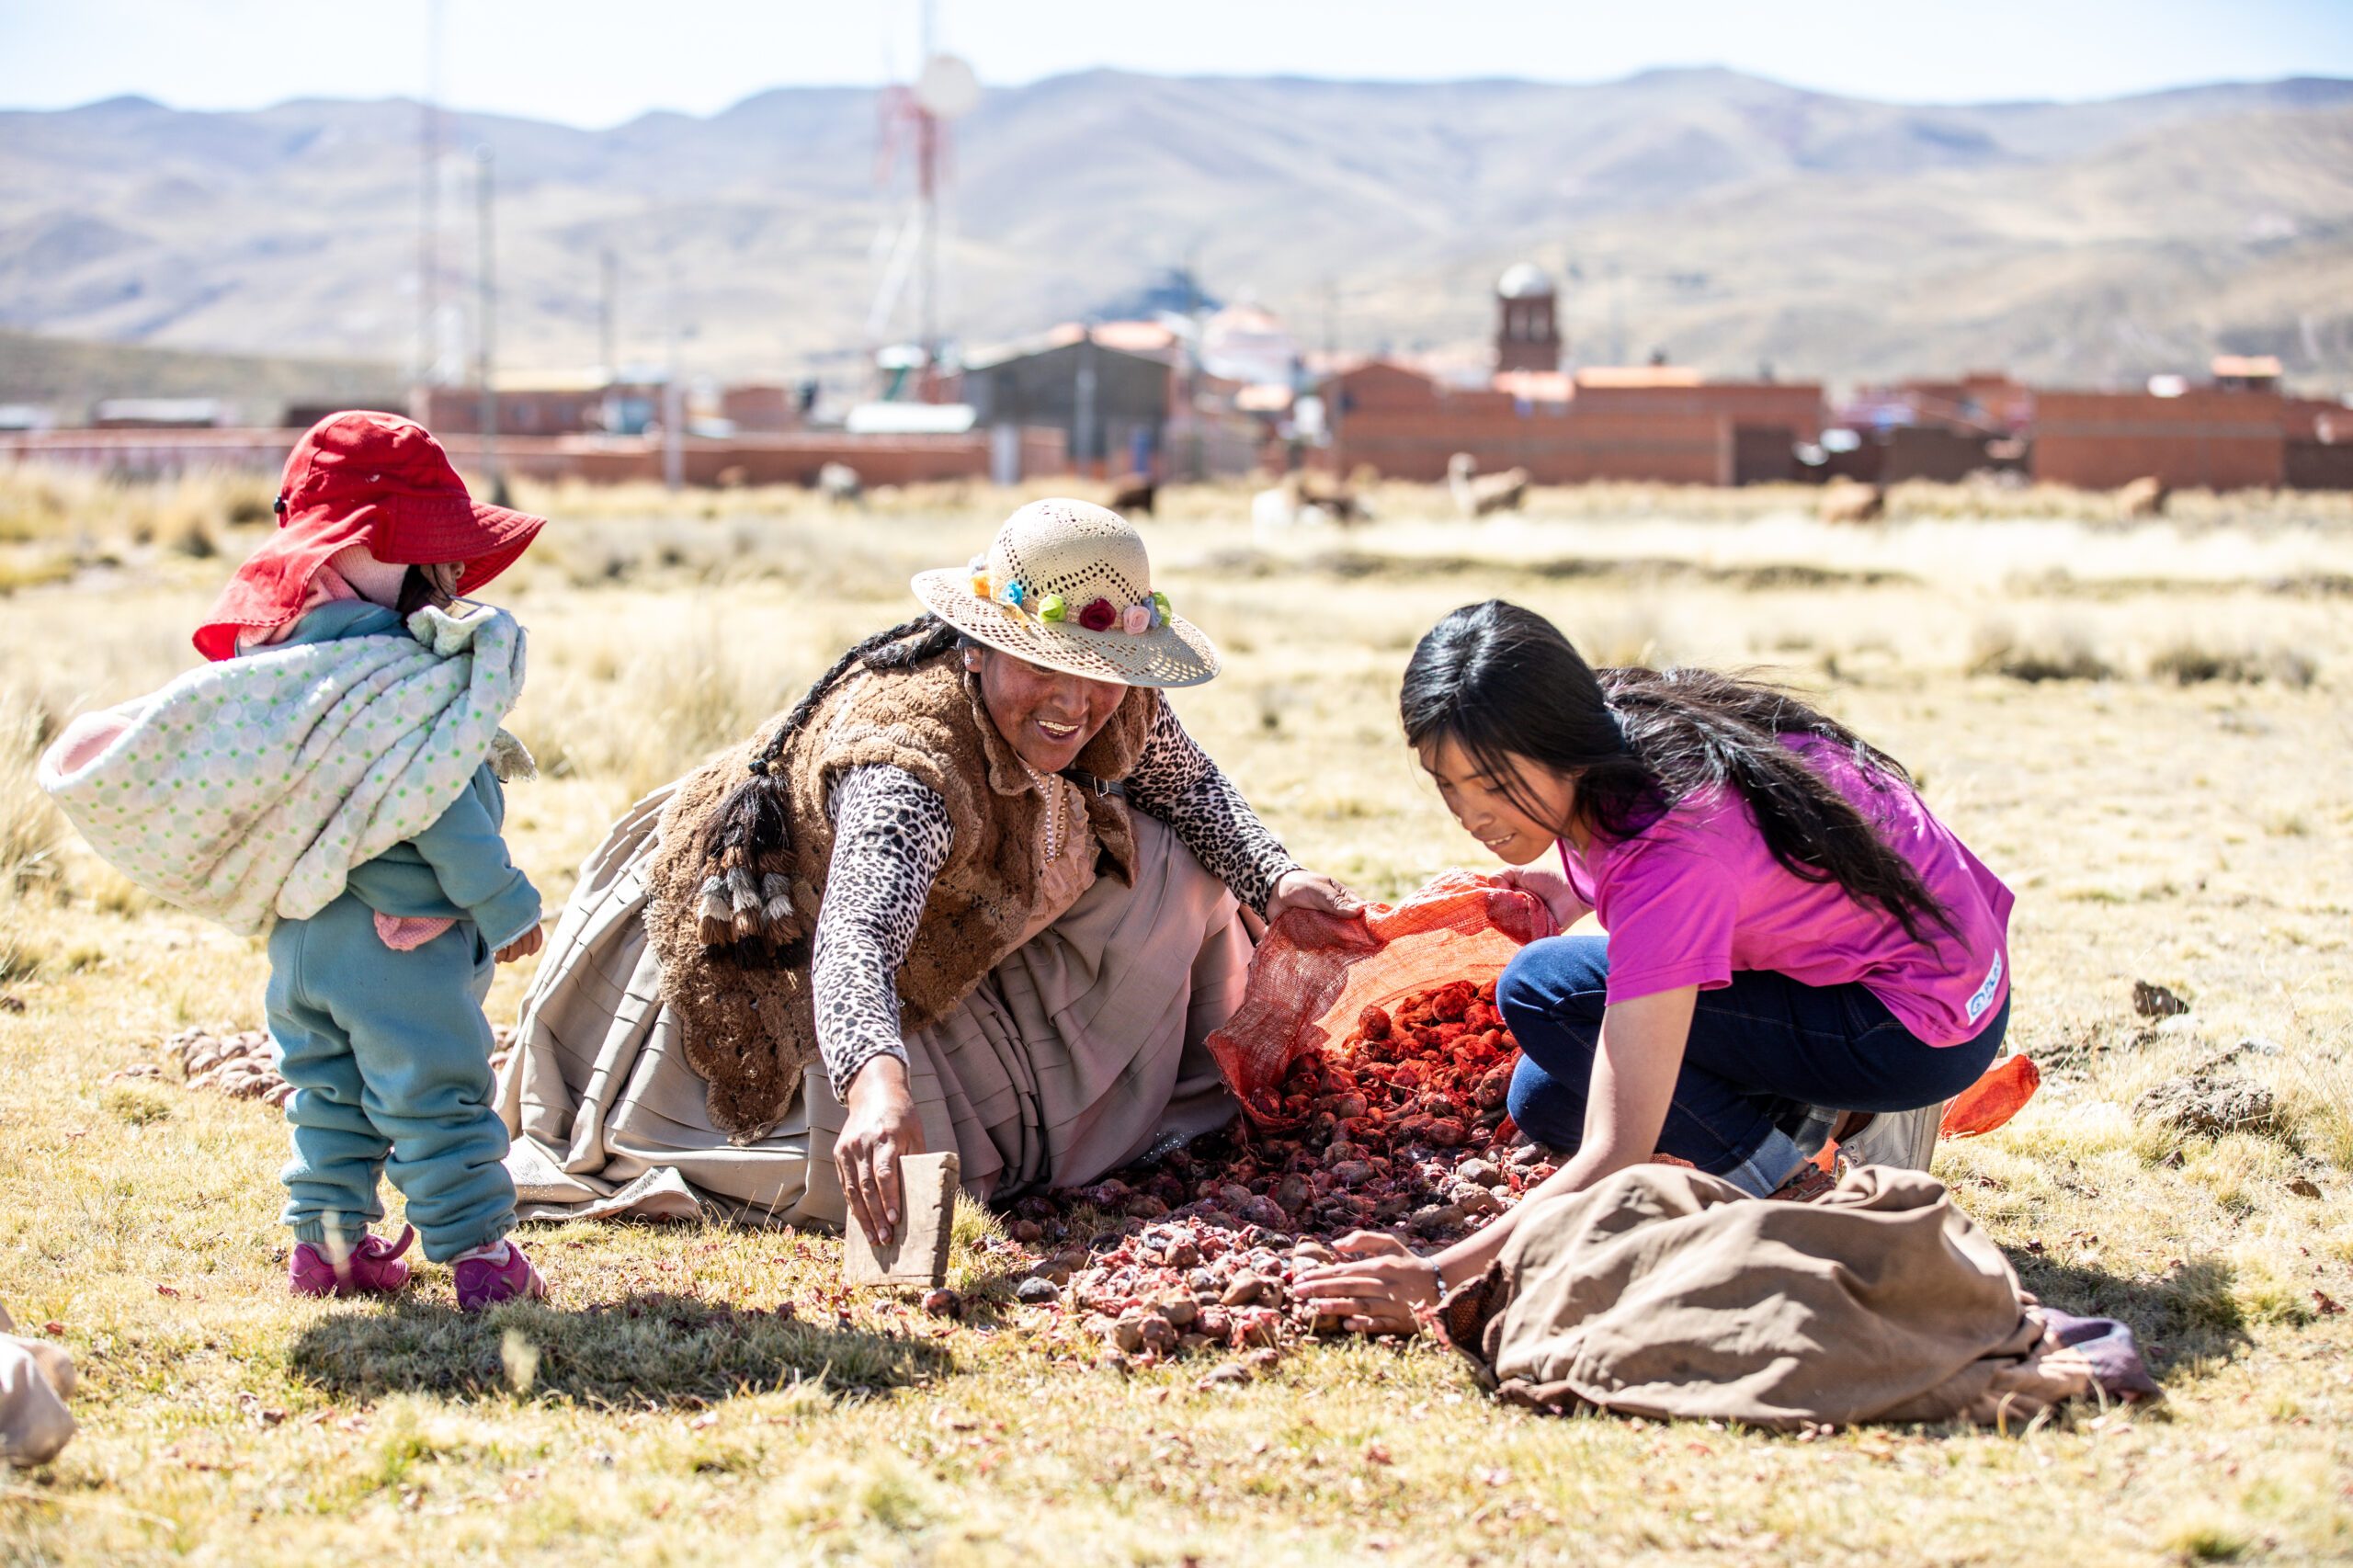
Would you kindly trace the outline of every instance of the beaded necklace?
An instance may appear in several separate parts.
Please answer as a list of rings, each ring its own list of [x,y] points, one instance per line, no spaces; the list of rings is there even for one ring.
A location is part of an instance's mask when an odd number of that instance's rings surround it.
[[[1017,760],[1045,800],[1046,809],[1041,828],[1044,862],[1051,863],[1059,858],[1063,839],[1063,821],[1067,807],[1067,801],[1058,776],[1042,775],[1023,760]]]

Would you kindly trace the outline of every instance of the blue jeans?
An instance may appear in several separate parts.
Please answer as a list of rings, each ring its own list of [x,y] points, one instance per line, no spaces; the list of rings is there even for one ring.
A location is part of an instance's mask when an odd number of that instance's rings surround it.
[[[1919,1040],[1861,983],[1813,987],[1773,971],[1736,971],[1729,986],[1698,993],[1689,1037],[1658,1147],[1756,1195],[1770,1192],[1797,1169],[1809,1153],[1791,1137],[1814,1108],[1885,1113],[1912,1110],[1948,1099],[1973,1083],[1990,1064],[2005,1034],[2009,1009],[2007,996],[1970,1042],[1936,1048]],[[1497,984],[1498,1005],[1523,1051],[1510,1087],[1509,1111],[1522,1131],[1558,1150],[1573,1150],[1582,1141],[1587,1094],[1604,1013],[1608,960],[1606,937],[1578,935],[1529,943],[1508,965]]]

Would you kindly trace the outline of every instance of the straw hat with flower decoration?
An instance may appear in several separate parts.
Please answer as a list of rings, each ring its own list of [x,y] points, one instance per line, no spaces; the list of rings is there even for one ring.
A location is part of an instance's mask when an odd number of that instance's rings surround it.
[[[1199,630],[1172,612],[1167,596],[1154,589],[1144,542],[1131,524],[1108,509],[1079,500],[1051,497],[1024,505],[1001,527],[988,551],[962,567],[923,572],[911,582],[915,594],[933,614],[972,639],[1033,664],[1097,680],[1154,687],[1182,687],[1207,682],[1221,669],[1215,648]]]

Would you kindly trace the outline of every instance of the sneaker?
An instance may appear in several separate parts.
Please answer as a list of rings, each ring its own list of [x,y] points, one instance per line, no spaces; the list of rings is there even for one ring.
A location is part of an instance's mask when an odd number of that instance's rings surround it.
[[[1945,1106],[1939,1102],[1910,1111],[1885,1113],[1865,1118],[1838,1140],[1841,1158],[1850,1165],[1888,1166],[1926,1173],[1930,1167]]]
[[[473,1313],[500,1301],[520,1297],[543,1301],[548,1293],[541,1275],[510,1238],[503,1262],[483,1257],[468,1257],[456,1262],[454,1272],[460,1311]]]
[[[395,1243],[371,1233],[363,1235],[338,1266],[326,1250],[305,1241],[296,1245],[290,1258],[290,1289],[297,1295],[342,1297],[366,1293],[390,1296],[403,1289],[410,1278],[410,1265],[402,1258],[416,1237],[413,1227],[405,1226]]]

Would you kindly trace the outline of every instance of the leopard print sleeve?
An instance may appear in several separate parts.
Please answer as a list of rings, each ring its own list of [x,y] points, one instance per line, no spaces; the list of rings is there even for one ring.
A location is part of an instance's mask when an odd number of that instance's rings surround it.
[[[1125,788],[1131,804],[1166,824],[1209,871],[1224,882],[1245,904],[1262,915],[1277,879],[1299,866],[1229,779],[1183,727],[1165,699]]]
[[[899,767],[877,764],[849,768],[834,781],[827,801],[835,831],[835,844],[813,938],[811,976],[819,1050],[835,1095],[844,1097],[857,1073],[878,1054],[907,1058],[900,1032],[901,1010],[893,977],[909,954],[933,881],[948,858],[953,834],[948,808],[938,794]]]

